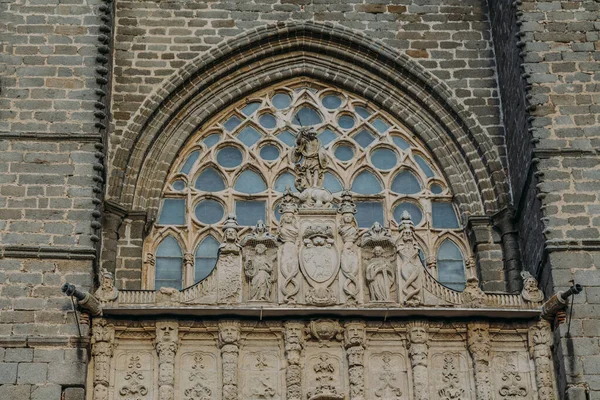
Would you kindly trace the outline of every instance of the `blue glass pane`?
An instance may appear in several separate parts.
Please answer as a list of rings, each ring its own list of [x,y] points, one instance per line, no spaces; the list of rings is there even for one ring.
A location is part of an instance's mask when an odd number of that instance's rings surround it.
[[[260,133],[257,130],[250,126],[248,126],[243,129],[237,134],[237,138],[243,143],[247,146],[250,147],[256,143],[261,137]]]
[[[358,201],[356,204],[357,212],[355,216],[358,226],[362,228],[369,228],[375,223],[373,222],[378,222],[382,225],[384,225],[383,206],[381,202],[367,202]]]
[[[396,136],[392,136],[393,143],[397,145],[400,149],[405,150],[409,148],[411,146],[403,138]]]
[[[335,109],[339,108],[342,103],[342,102],[341,98],[337,95],[326,95],[322,100],[322,102],[323,106],[329,109]]]
[[[363,171],[355,178],[352,184],[352,191],[356,193],[369,195],[372,194],[377,194],[382,191],[382,187],[379,181],[371,172],[367,171]]]
[[[240,192],[245,193],[252,194],[259,193],[265,191],[267,187],[262,177],[253,171],[249,170],[244,170],[240,175],[235,182],[234,189]]]
[[[342,115],[338,120],[338,122],[339,126],[343,129],[349,129],[353,128],[355,123],[354,118],[348,115]]]
[[[276,146],[270,145],[266,145],[261,148],[260,153],[261,158],[268,161],[272,161],[278,159],[280,152],[279,154],[279,150]]]
[[[193,151],[188,157],[181,169],[180,171],[185,174],[189,174],[194,164],[198,158],[201,152],[197,151]]]
[[[443,189],[441,185],[433,183],[430,187],[431,192],[434,194],[441,194],[443,191]]]
[[[414,224],[417,225],[422,221],[422,212],[418,206],[412,203],[405,202],[397,205],[394,209],[393,213],[395,221],[399,223],[401,222],[403,212],[406,211],[409,213]]]
[[[267,129],[271,129],[275,128],[277,124],[276,119],[272,114],[265,114],[261,116],[260,115],[259,121],[260,125],[265,128]]]
[[[184,181],[180,180],[176,180],[172,185],[173,189],[178,190],[176,191],[181,191],[181,190],[185,189],[186,185]]]
[[[379,118],[377,118],[371,123],[380,133],[384,133],[385,132],[389,129],[389,125],[383,120]]]
[[[222,166],[226,168],[231,168],[236,167],[241,164],[242,160],[242,152],[238,149],[234,147],[228,146],[218,151],[217,157],[217,162]]]
[[[253,226],[260,220],[265,221],[265,201],[245,201],[239,200],[235,202],[236,206],[236,214],[238,217],[238,224],[245,226]]]
[[[459,228],[458,220],[452,204],[447,202],[432,202],[432,211],[433,227],[436,228],[448,229]]]
[[[195,210],[195,214],[198,220],[203,223],[208,224],[214,224],[218,222],[223,218],[224,212],[223,206],[218,202],[209,198],[208,200],[203,200],[196,206]]]
[[[374,151],[371,155],[371,161],[375,167],[380,169],[387,170],[392,168],[396,165],[397,161],[397,157],[395,152],[389,149],[379,148]]]
[[[173,287],[177,289],[182,289],[182,252],[180,247],[176,240],[171,236],[167,236],[160,244],[157,249],[156,256],[155,285],[155,289],[159,289],[162,287]]]
[[[208,136],[203,140],[203,141],[205,145],[209,148],[215,145],[220,139],[220,134],[212,134]]]
[[[321,144],[324,146],[328,144],[337,138],[337,134],[330,130],[326,129],[318,135],[318,138]]]
[[[163,202],[158,224],[165,225],[185,225],[185,199],[164,199]]]
[[[291,133],[288,131],[284,131],[277,135],[277,138],[287,145],[291,147],[295,146],[296,137]]]
[[[437,262],[438,274],[438,281],[443,284],[456,290],[461,291],[465,289],[465,276],[463,256],[457,245],[450,240],[446,239],[442,244],[438,250]]]
[[[354,151],[352,147],[347,145],[341,145],[336,147],[334,153],[336,157],[337,158],[342,161],[347,161],[351,160],[354,155]]]
[[[344,189],[343,188],[339,180],[332,174],[328,172],[324,173],[323,187],[328,190],[332,193],[336,193],[341,191]]]
[[[290,106],[291,102],[291,98],[288,94],[284,93],[279,93],[274,96],[273,95],[272,102],[273,106],[278,109],[284,109]]]
[[[208,276],[214,269],[216,265],[219,243],[213,236],[207,236],[200,244],[197,249],[195,255],[195,275],[194,273],[195,282],[198,282]]]
[[[354,107],[357,114],[363,118],[366,119],[371,115],[371,112],[367,109],[363,107],[359,106],[356,106]]]
[[[234,115],[235,116],[230,117],[224,124],[225,129],[230,132],[234,130],[241,122],[241,121],[238,117]]]
[[[297,192],[297,190],[295,186],[295,178],[291,173],[287,172],[286,172],[278,177],[276,181],[273,189],[279,192],[284,192],[286,188],[286,186],[289,186],[292,191]]]
[[[373,136],[370,132],[366,130],[362,130],[357,134],[353,136],[354,140],[358,143],[364,148],[368,146],[375,140]]]
[[[176,239],[171,236],[167,236],[160,244],[157,249],[156,257],[182,257],[182,251]]]
[[[294,115],[293,122],[296,125],[304,126],[308,126],[320,124],[322,120],[319,114],[313,109],[307,106],[303,107]]]
[[[195,187],[196,189],[208,192],[217,192],[225,189],[225,184],[220,174],[213,168],[209,167],[204,170],[198,177],[195,183]]]
[[[391,190],[397,193],[404,194],[413,194],[421,192],[421,186],[417,178],[410,172],[405,170],[398,173],[394,179],[392,183]]]
[[[253,102],[246,105],[246,106],[242,108],[242,114],[243,112],[246,116],[250,116],[251,115],[260,107],[261,103],[259,102]]]
[[[421,156],[417,155],[415,155],[415,160],[427,177],[431,177],[435,176],[433,171],[429,165]]]

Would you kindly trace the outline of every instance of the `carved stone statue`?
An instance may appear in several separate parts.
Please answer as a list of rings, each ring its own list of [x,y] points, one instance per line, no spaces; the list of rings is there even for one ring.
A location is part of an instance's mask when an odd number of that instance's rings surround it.
[[[315,130],[310,128],[302,128],[298,135],[295,146],[292,150],[291,160],[296,164],[295,170],[297,176],[295,185],[299,191],[303,191],[307,188],[317,188],[321,187],[323,179],[324,171],[328,163],[326,154],[323,148],[321,147]]]
[[[370,229],[362,236],[361,241],[361,247],[369,246],[373,247],[377,245],[392,244],[393,246],[393,241],[389,230],[376,221]]]
[[[374,255],[371,261],[367,266],[365,272],[370,294],[371,301],[378,302],[388,302],[393,301],[391,294],[395,283],[396,276],[394,267],[388,258],[384,257],[384,249],[380,246],[376,246],[373,250]]]
[[[240,249],[241,247],[238,243],[238,232],[241,227],[238,225],[237,220],[235,214],[229,214],[223,227],[223,235],[225,240],[219,247],[219,253],[224,255],[228,254],[232,254],[236,255],[240,253]]]
[[[298,209],[296,200],[288,186],[285,191],[281,202],[280,211],[282,214],[279,226],[279,238],[283,243],[281,251],[280,266],[284,281],[281,287],[281,291],[284,297],[284,302],[292,304],[296,302],[296,296],[300,289],[300,284],[298,280],[299,265],[297,240],[299,232],[296,215]]]
[[[340,259],[341,265],[341,269],[345,279],[343,283],[343,290],[347,298],[348,304],[356,304],[359,291],[358,270],[359,272],[359,259],[355,243],[358,238],[358,231],[354,215],[357,211],[349,191],[342,192],[342,201],[338,211],[342,216],[342,220],[338,230],[344,244]]]
[[[523,281],[523,289],[521,293],[522,297],[527,301],[534,302],[542,302],[544,299],[544,295],[542,291],[538,287],[538,283],[536,279],[527,271],[522,271],[521,274]]]
[[[271,300],[271,288],[274,281],[272,276],[273,274],[273,263],[266,254],[267,248],[264,244],[259,243],[255,247],[255,253],[251,258],[247,260],[244,270],[246,276],[249,280],[249,299],[257,301],[267,301]]]
[[[490,362],[490,348],[489,323],[483,322],[474,322],[468,324],[467,331],[467,341],[468,349],[471,354],[473,361],[477,394],[477,400],[488,400],[492,398],[491,395],[490,370],[489,366]]]
[[[429,391],[428,387],[429,379],[427,371],[428,359],[428,334],[426,324],[419,321],[415,321],[410,324],[408,333],[409,339],[409,355],[411,362],[413,378],[414,400],[425,400],[429,399]]]
[[[300,400],[302,397],[302,369],[301,360],[304,347],[304,323],[297,321],[289,321],[284,324],[285,329],[284,333],[285,343],[285,354],[287,362],[286,375],[286,386],[287,394],[286,399],[291,400]]]
[[[472,257],[466,260],[467,279],[465,288],[463,291],[463,295],[464,305],[469,307],[478,308],[484,306],[485,302],[485,294],[482,290],[479,285],[479,281],[475,272],[475,259]]]
[[[239,323],[235,321],[225,320],[219,321],[219,345],[221,349],[222,367],[223,400],[238,400],[238,360],[239,348],[238,343],[240,331]]]
[[[100,273],[100,286],[93,295],[101,301],[106,302],[115,300],[118,296],[118,291],[114,284],[114,275],[110,272],[104,268]]]
[[[397,243],[397,250],[400,260],[400,272],[402,279],[402,285],[403,303],[410,306],[415,306],[421,304],[422,300],[422,284],[420,279],[423,268],[419,255],[419,248],[415,237],[414,226],[409,213],[405,211],[402,215],[402,220],[399,228],[400,232],[400,237]]]

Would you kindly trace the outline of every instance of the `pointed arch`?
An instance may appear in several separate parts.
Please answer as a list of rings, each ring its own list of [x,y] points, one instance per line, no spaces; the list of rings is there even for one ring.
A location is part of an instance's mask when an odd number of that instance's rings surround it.
[[[506,179],[496,148],[478,123],[451,95],[451,90],[417,63],[380,43],[348,29],[309,22],[297,23],[284,23],[266,26],[234,39],[192,62],[145,102],[123,134],[122,147],[115,148],[109,185],[108,196],[133,209],[157,209],[156,187],[162,187],[167,173],[161,165],[170,165],[177,151],[195,129],[225,106],[260,88],[296,76],[305,76],[331,83],[362,96],[387,111],[402,122],[424,141],[449,180],[461,212],[473,214],[493,213],[508,203]]]
[[[155,256],[156,262],[154,277],[154,285],[155,289],[159,289],[162,287],[170,287],[178,289],[182,289],[183,257],[183,251],[177,239],[171,235],[167,235],[159,244],[157,247]]]

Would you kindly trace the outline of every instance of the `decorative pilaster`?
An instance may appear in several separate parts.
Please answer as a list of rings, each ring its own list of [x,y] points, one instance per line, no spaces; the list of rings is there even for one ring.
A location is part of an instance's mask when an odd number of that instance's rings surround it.
[[[239,345],[240,327],[238,321],[224,320],[219,323],[219,346],[221,350],[222,366],[222,400],[238,400],[238,363]]]
[[[109,382],[111,359],[113,355],[114,345],[114,327],[108,324],[106,320],[102,318],[95,318],[92,323],[92,336],[91,340],[92,348],[92,355],[94,359],[93,394],[93,400],[108,400],[108,394]]]
[[[174,400],[174,371],[175,357],[178,347],[178,323],[173,321],[160,321],[156,323],[156,349],[159,360],[158,385],[159,385],[158,396],[159,400]]]
[[[490,348],[489,323],[483,322],[468,323],[468,334],[467,339],[468,349],[471,355],[473,362],[475,377],[477,400],[491,400],[490,365]]]
[[[414,400],[429,400],[429,381],[427,369],[428,361],[428,340],[427,323],[420,321],[415,321],[409,325],[409,356],[411,361],[413,381],[413,386]]]
[[[363,400],[365,392],[364,369],[365,334],[365,325],[363,322],[353,321],[345,324],[344,337],[344,341],[348,362],[348,367],[350,390],[350,400]]]
[[[529,329],[529,344],[530,354],[534,361],[535,367],[537,388],[539,400],[550,400],[555,399],[553,383],[553,369],[551,352],[552,336],[550,322],[544,319],[540,319],[536,324]]]
[[[302,396],[302,371],[301,362],[304,345],[304,323],[297,321],[290,321],[285,323],[285,354],[287,363],[286,374],[286,385],[287,391],[286,400],[300,400]]]

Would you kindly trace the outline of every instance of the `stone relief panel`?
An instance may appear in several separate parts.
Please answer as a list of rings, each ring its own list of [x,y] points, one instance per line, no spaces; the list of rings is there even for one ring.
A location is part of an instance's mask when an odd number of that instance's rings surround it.
[[[114,384],[114,399],[125,400],[148,400],[155,399],[157,380],[156,367],[157,361],[157,357],[152,349],[142,349],[133,344],[132,348],[121,343],[119,347],[126,347],[127,351],[118,349],[115,356],[115,364],[113,380]]]
[[[322,399],[335,400],[342,400],[347,398],[347,382],[346,372],[347,368],[344,361],[344,356],[341,352],[334,352],[332,348],[327,350],[319,349],[308,349],[307,354],[304,372],[305,394],[307,400],[318,400]]]
[[[282,399],[282,381],[281,356],[278,350],[261,349],[258,345],[253,349],[245,349],[242,353],[240,365],[241,379],[241,390],[242,398],[249,400],[260,400],[265,399],[274,400],[278,400]]]
[[[532,366],[528,356],[524,351],[519,352],[515,351],[496,351],[492,352],[491,371],[493,391],[496,399],[505,400],[514,400],[537,399],[537,392],[535,389],[535,380]]]
[[[183,400],[205,400],[220,399],[220,384],[218,371],[220,367],[218,360],[218,356],[214,348],[187,345],[189,349],[195,351],[187,351],[181,355],[180,362],[179,396]]]
[[[473,393],[471,382],[467,355],[465,351],[449,350],[451,351],[442,351],[432,354],[430,364],[430,378],[433,383],[430,387],[431,398],[443,400],[464,400],[471,399],[475,400]]]
[[[368,399],[377,399],[394,400],[409,399],[409,390],[407,366],[407,362],[403,351],[399,349],[395,349],[391,351],[385,351],[384,347],[371,350],[367,359],[367,369],[369,372],[366,377],[367,385],[366,395]]]

